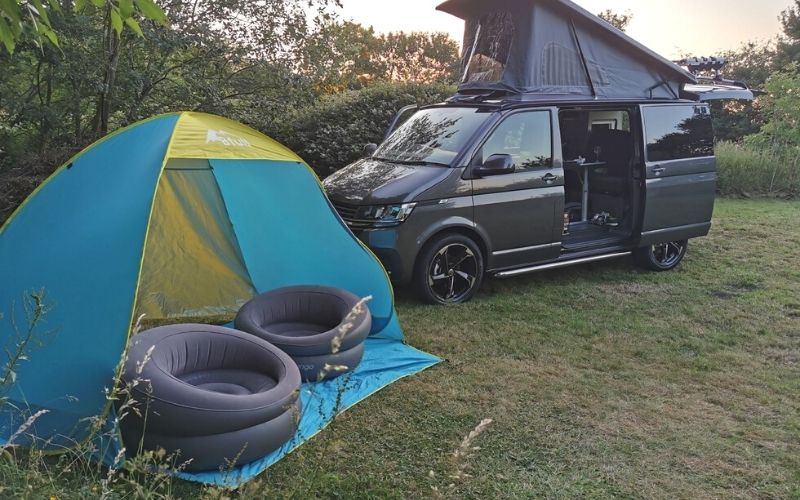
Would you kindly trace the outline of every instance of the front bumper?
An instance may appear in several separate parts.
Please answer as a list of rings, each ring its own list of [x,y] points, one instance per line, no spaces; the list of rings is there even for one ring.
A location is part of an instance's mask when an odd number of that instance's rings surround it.
[[[402,236],[399,230],[402,226],[393,228],[377,229],[353,229],[354,234],[378,257],[389,275],[393,283],[400,285],[406,285],[411,282],[415,255],[405,255],[399,250]]]

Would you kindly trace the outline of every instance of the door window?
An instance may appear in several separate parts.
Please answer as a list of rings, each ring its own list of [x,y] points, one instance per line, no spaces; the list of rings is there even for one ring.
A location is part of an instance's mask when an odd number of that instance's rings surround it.
[[[706,106],[650,106],[643,108],[647,142],[647,159],[652,162],[713,156],[713,130],[711,117]]]
[[[516,113],[505,119],[492,133],[476,156],[472,164],[478,165],[483,164],[490,156],[498,154],[508,154],[513,158],[515,166],[518,171],[538,168],[548,168],[552,166],[552,136],[550,111],[537,111],[533,112]]]

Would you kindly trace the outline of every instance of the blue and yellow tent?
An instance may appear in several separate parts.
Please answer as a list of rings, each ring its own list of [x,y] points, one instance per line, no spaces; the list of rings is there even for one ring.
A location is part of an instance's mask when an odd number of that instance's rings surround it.
[[[362,297],[370,295],[374,326],[364,360],[351,380],[340,411],[398,379],[437,363],[437,359],[406,346],[394,312],[393,295],[386,273],[375,257],[355,238],[330,205],[315,174],[296,154],[255,130],[224,118],[196,113],[161,115],[114,133],[80,153],[40,186],[0,229],[0,309],[6,314],[0,321],[0,342],[13,351],[26,325],[23,294],[44,288],[50,309],[38,331],[50,331],[42,346],[17,365],[15,385],[6,389],[8,402],[0,407],[0,442],[6,442],[31,414],[46,409],[24,436],[15,436],[15,443],[58,449],[90,437],[90,417],[107,414],[110,407],[104,389],[114,386],[117,367],[137,317],[159,321],[191,321],[233,316],[240,306],[254,295],[285,286],[316,284],[345,288]],[[299,430],[301,438],[272,456],[223,477],[225,482],[234,484],[252,477],[328,424],[314,406],[333,411],[331,403],[339,389],[335,381],[313,388],[315,401],[306,395],[308,409]],[[219,484],[223,479],[219,474],[186,477]],[[111,457],[118,443],[113,443],[104,451]]]

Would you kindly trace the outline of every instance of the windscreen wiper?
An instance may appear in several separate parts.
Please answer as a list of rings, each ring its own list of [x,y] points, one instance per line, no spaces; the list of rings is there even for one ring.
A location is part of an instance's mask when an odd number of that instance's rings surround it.
[[[432,165],[437,166],[450,167],[450,165],[445,163],[439,162],[428,161],[420,160],[407,160],[393,159],[378,157],[372,157],[372,159],[385,162],[398,164],[412,166],[427,166]]]
[[[410,160],[384,160],[387,161],[404,165],[415,166],[428,166],[432,165],[437,166],[449,167],[451,165],[439,162],[416,160],[418,161]]]

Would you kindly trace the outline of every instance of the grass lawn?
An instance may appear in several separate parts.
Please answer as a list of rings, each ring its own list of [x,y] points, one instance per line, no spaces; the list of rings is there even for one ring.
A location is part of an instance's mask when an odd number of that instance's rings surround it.
[[[344,414],[336,424],[265,474],[259,488],[279,494],[297,483],[296,472],[323,463],[322,495],[415,497],[431,495],[433,485],[448,497],[506,497],[798,497],[800,487],[800,203],[721,200],[712,237],[693,241],[686,261],[676,272],[661,274],[638,271],[628,259],[489,283],[472,304],[449,308],[423,306],[401,295],[398,306],[401,320],[411,344],[447,359],[446,363],[390,387]],[[470,478],[450,480],[456,466],[451,455],[465,435],[485,417],[495,421],[473,444],[481,447],[468,461]]]
[[[445,358],[447,362],[392,386],[345,413],[334,425],[268,471],[242,493],[243,497],[319,494],[323,497],[416,497],[437,495],[456,498],[544,497],[789,498],[800,496],[800,207],[800,203],[720,200],[714,229],[710,238],[693,241],[686,261],[676,272],[661,274],[639,271],[626,259],[502,281],[490,281],[472,304],[448,308],[422,306],[402,293],[398,300],[399,314],[410,344]],[[459,463],[452,455],[464,437],[485,417],[494,421],[472,444],[475,455]],[[221,493],[179,481],[171,487],[174,496],[215,496]],[[453,480],[459,468],[470,474]]]

